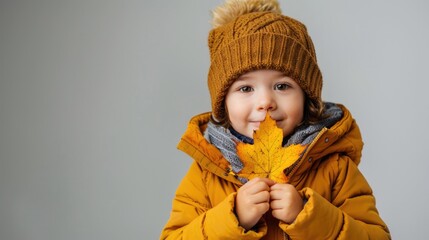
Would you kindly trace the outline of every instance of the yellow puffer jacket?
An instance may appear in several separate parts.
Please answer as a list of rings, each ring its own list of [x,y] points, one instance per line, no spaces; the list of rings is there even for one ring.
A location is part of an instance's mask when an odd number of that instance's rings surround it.
[[[342,119],[329,129],[323,129],[310,145],[294,169],[288,176],[290,184],[294,185],[307,201],[303,209],[292,224],[287,224],[274,218],[267,212],[260,223],[251,230],[247,231],[240,227],[234,211],[236,193],[242,183],[233,176],[227,173],[227,167],[220,151],[205,139],[203,133],[210,118],[209,113],[199,115],[191,119],[187,130],[179,143],[178,148],[191,156],[194,160],[187,174],[180,183],[173,201],[171,215],[161,234],[161,239],[217,239],[221,240],[234,239],[339,239],[352,240],[375,239],[379,240],[391,238],[387,227],[378,214],[371,188],[357,167],[360,161],[363,144],[358,127],[348,110],[343,106],[339,105],[344,113]]]

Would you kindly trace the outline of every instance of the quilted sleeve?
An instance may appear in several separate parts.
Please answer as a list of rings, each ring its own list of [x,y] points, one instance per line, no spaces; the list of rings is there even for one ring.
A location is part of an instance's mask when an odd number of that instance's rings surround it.
[[[304,188],[301,192],[308,201],[301,212],[293,223],[289,225],[281,222],[280,227],[289,235],[291,239],[326,239],[355,240],[375,239],[379,240],[391,238],[388,228],[379,215],[375,205],[375,200],[370,187],[364,177],[358,169],[355,163],[347,157],[339,157],[336,161],[332,161],[332,171],[335,172],[335,179],[332,184],[331,189],[331,199],[327,200],[317,192],[310,188]]]
[[[245,229],[239,226],[238,221],[235,215],[234,210],[235,199],[236,193],[230,193],[225,199],[215,206],[211,206],[204,180],[204,173],[200,166],[194,162],[189,171],[180,184],[173,200],[170,218],[162,231],[160,239],[191,239],[195,240],[202,239],[243,239],[247,240],[260,239],[266,232],[266,226],[262,226],[254,231],[245,231]]]

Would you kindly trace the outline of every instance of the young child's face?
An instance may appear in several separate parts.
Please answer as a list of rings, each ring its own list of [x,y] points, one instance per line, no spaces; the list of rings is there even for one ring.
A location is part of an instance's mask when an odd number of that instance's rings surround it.
[[[257,70],[242,75],[231,85],[226,96],[226,106],[230,123],[233,128],[240,133],[248,137],[253,138],[253,131],[258,129],[260,122],[264,120],[268,110],[272,118],[277,121],[277,126],[283,130],[283,136],[287,136],[293,132],[294,128],[302,122],[304,114],[304,108],[305,96],[300,86],[292,79],[286,76],[281,72],[273,70]]]

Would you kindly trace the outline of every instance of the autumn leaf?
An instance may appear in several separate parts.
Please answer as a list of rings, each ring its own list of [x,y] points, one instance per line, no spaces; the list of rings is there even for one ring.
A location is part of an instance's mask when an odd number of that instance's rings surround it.
[[[282,147],[283,135],[283,131],[276,126],[276,121],[271,118],[269,114],[267,114],[264,121],[261,122],[259,129],[255,131],[253,136],[254,144],[248,144],[240,142],[237,145],[237,153],[244,166],[242,170],[237,175],[244,178],[251,179],[257,177],[269,178],[279,183],[286,183],[288,179],[287,178],[283,171],[294,163],[298,159],[305,147],[305,146],[298,144],[286,147]]]

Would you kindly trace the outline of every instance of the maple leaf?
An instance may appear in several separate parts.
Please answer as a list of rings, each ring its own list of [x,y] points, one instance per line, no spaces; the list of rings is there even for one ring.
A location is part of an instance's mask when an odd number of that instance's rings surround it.
[[[254,145],[240,142],[237,145],[237,153],[244,166],[242,170],[236,175],[249,179],[249,180],[255,177],[260,177],[269,178],[279,183],[286,183],[288,180],[283,171],[294,163],[300,156],[305,147],[300,144],[296,144],[286,147],[282,147],[283,135],[283,131],[276,126],[276,121],[271,118],[268,113],[265,118],[261,123],[258,130],[253,133]]]

